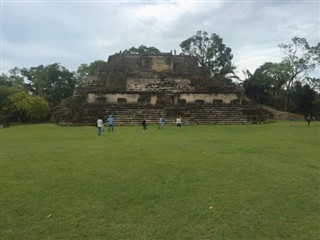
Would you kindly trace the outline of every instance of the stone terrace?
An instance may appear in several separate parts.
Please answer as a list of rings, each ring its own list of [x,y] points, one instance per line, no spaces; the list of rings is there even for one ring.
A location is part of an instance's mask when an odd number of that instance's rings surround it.
[[[140,125],[144,115],[148,118],[150,124],[157,124],[160,114],[170,123],[174,123],[177,117],[181,116],[185,124],[241,124],[266,122],[274,118],[271,114],[249,100],[239,91],[232,87],[227,87],[212,84],[208,69],[199,67],[194,57],[181,55],[177,56],[169,53],[136,55],[128,54],[117,54],[110,56],[106,65],[99,68],[95,76],[89,76],[85,85],[76,89],[72,99],[65,100],[54,113],[53,118],[60,125],[94,125],[99,115],[105,118],[112,113],[117,125]]]

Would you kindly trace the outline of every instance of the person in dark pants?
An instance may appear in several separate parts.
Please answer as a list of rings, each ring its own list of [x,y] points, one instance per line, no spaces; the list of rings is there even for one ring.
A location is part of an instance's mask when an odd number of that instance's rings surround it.
[[[107,119],[108,127],[108,131],[109,133],[111,129],[113,133],[114,130],[114,125],[113,127],[114,123],[114,120],[112,115],[110,115]]]
[[[180,115],[176,120],[176,126],[177,128],[181,128],[182,124],[182,119]]]
[[[98,136],[101,136],[101,134],[103,130],[104,124],[102,118],[103,117],[99,117],[97,121],[96,125],[98,129]]]
[[[145,116],[144,117],[142,122],[143,130],[144,132],[148,132],[147,124],[147,120]]]
[[[311,115],[309,113],[308,116],[306,118],[307,124],[308,122],[308,128],[310,126],[311,120]]]

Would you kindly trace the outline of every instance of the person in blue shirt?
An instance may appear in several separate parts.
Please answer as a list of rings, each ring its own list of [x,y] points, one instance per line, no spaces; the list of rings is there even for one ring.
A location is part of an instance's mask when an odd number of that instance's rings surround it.
[[[110,130],[114,131],[114,120],[112,115],[111,115],[107,118],[108,128],[108,132],[110,132]]]
[[[160,115],[159,122],[160,126],[159,124],[159,129],[162,130],[164,125],[166,124],[164,123],[166,123],[164,118]]]

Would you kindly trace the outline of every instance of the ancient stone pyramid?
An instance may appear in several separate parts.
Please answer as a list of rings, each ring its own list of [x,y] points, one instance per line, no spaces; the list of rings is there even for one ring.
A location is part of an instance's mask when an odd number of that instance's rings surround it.
[[[235,88],[215,85],[209,82],[209,71],[198,66],[196,59],[190,56],[182,55],[174,55],[170,53],[136,55],[119,53],[109,57],[107,64],[99,68],[95,76],[89,76],[85,84],[74,91],[73,97],[61,103],[53,115],[54,120],[61,125],[94,125],[98,116],[108,117],[111,113],[114,117],[117,125],[140,125],[143,116],[147,116],[149,123],[157,124],[160,115],[164,117],[168,123],[174,123],[177,116],[182,116],[184,123],[189,124],[235,124],[258,123],[272,121],[273,115],[248,99],[243,93]]]

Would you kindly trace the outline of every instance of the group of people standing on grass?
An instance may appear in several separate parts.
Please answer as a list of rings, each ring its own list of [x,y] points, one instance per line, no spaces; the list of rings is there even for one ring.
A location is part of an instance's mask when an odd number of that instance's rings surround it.
[[[105,122],[104,124],[103,117],[101,116],[97,119],[96,126],[98,130],[98,136],[102,136],[101,135],[104,130]],[[108,132],[113,131],[114,131],[114,119],[112,115],[108,115],[110,116],[106,119],[106,123],[108,124]],[[144,116],[142,122],[143,132],[148,132],[148,122],[146,116]],[[162,130],[163,130],[164,125],[166,124],[166,120],[160,114],[159,121],[159,129]],[[176,126],[177,128],[181,128],[182,126],[182,119],[180,115],[176,120]]]
[[[163,130],[163,128],[166,123],[165,117],[164,119],[160,114],[159,121],[159,127],[157,127],[161,130]],[[148,132],[148,125],[147,121],[146,116],[144,116],[142,121],[143,131],[144,132]],[[176,122],[176,126],[177,128],[181,128],[182,124],[182,119],[180,115],[178,118],[177,116]]]
[[[98,136],[102,136],[101,135],[104,130],[105,122],[104,124],[103,118],[104,117],[100,116],[97,121],[96,126],[98,130]],[[110,116],[106,119],[106,123],[108,124],[108,132],[112,131],[113,133],[114,129],[114,120],[112,115],[108,115]]]
[[[100,116],[97,121],[96,125],[98,129],[98,136],[102,136],[101,135],[104,130],[104,125],[105,125],[102,117]],[[112,115],[108,115],[110,116],[106,119],[106,123],[108,124],[108,132],[112,131],[113,133],[114,129],[114,119]],[[144,116],[142,122],[143,132],[148,132],[148,124],[146,116]],[[166,124],[166,120],[160,115],[159,122],[159,127],[157,127],[161,130],[163,130],[164,125]],[[176,126],[177,128],[181,128],[182,126],[182,120],[181,116],[178,116],[176,119]],[[291,126],[295,126],[297,120],[296,116],[292,115],[290,119],[291,122]],[[312,118],[310,114],[308,114],[305,119],[306,119],[309,128]]]
[[[307,123],[308,127],[310,127],[310,124],[313,119],[312,118],[310,114],[308,114],[305,118],[305,119]],[[295,126],[297,120],[296,116],[292,115],[290,119],[291,123],[291,126]]]

